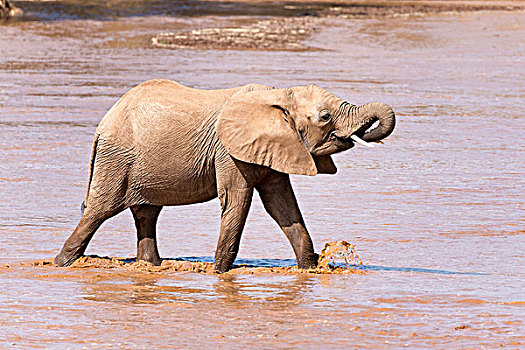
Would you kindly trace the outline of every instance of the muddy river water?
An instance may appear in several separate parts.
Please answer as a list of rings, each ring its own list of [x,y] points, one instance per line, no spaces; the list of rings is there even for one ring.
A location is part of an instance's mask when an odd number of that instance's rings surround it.
[[[151,37],[161,32],[189,31],[212,26],[231,26],[253,19],[249,16],[212,14],[191,17],[147,11],[87,17],[40,13],[37,5],[29,3],[33,19],[0,25],[0,348],[227,348],[436,348],[525,348],[525,224],[524,220],[525,156],[525,12],[479,12],[355,18],[319,17],[318,29],[304,43],[315,50],[289,51],[163,49],[151,47]],[[255,82],[281,87],[315,83],[356,104],[379,100],[391,104],[399,117],[396,130],[383,145],[370,149],[359,147],[333,157],[340,171],[335,175],[291,177],[305,220],[319,252],[327,241],[344,240],[354,243],[364,265],[355,268],[357,273],[336,275],[263,273],[214,275],[185,272],[176,273],[97,268],[62,268],[30,265],[32,261],[53,258],[78,222],[85,189],[92,135],[103,114],[126,90],[150,78],[167,78],[201,89],[225,88]],[[161,257],[211,261],[218,237],[219,203],[215,200],[204,204],[165,208],[160,216],[158,238]],[[292,248],[263,208],[256,194],[241,243],[239,261],[258,266],[294,264]],[[103,224],[85,253],[117,257],[135,257],[136,243],[132,215],[127,211]]]

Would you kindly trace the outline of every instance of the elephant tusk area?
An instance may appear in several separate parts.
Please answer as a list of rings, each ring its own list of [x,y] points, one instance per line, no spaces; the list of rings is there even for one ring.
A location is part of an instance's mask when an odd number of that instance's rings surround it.
[[[363,140],[354,134],[353,136],[352,134],[350,138],[357,143],[364,146],[372,148],[374,147],[374,145]]]

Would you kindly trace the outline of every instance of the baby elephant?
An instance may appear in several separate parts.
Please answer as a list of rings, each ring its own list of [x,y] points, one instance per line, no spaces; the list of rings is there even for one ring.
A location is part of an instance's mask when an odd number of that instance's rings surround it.
[[[168,80],[151,80],[138,85],[123,96],[105,115],[95,133],[92,151],[84,213],[78,225],[55,259],[57,266],[68,266],[83,254],[92,236],[104,221],[128,208],[133,212],[138,238],[137,258],[157,265],[161,263],[156,241],[156,221],[163,206],[204,202],[219,197],[222,208],[220,234],[215,256],[215,271],[224,272],[231,268],[238,252],[241,235],[251,203],[254,189],[258,191],[263,204],[270,216],[277,222],[292,245],[300,269],[317,267],[317,255],[297,204],[289,179],[289,174],[315,175],[319,173],[334,174],[337,169],[329,155],[352,148],[355,142],[370,146],[369,142],[381,140],[392,133],[395,123],[394,111],[383,103],[372,103],[356,106],[342,100],[331,93],[315,85],[278,89],[256,84],[224,90],[196,90]]]

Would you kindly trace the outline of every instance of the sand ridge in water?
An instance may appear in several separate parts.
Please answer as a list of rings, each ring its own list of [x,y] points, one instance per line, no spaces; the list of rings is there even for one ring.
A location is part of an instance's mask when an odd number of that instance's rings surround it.
[[[345,241],[335,241],[326,243],[322,251],[319,255],[319,263],[317,268],[313,269],[301,269],[296,266],[276,266],[268,267],[252,266],[244,264],[234,265],[234,268],[226,273],[242,274],[276,273],[287,274],[365,274],[363,270],[355,268],[356,265],[363,265],[361,260],[355,250],[355,246]],[[190,261],[180,259],[164,259],[160,266],[155,266],[149,262],[139,261],[133,258],[99,257],[100,256],[83,256],[75,261],[68,269],[122,269],[140,272],[168,273],[187,272],[193,272],[207,274],[218,274],[214,270],[214,264],[210,262]],[[26,266],[45,267],[56,267],[52,259],[45,259],[22,264]]]
[[[281,9],[281,15],[272,19],[252,20],[249,24],[240,26],[223,28],[219,27],[196,29],[189,31],[160,33],[151,38],[152,47],[174,49],[227,50],[301,51],[322,50],[305,43],[305,40],[325,26],[331,18],[349,19],[394,17],[401,16],[421,16],[431,14],[485,11],[521,11],[525,9],[524,5],[516,2],[495,3],[488,1],[475,2],[452,1],[446,2],[424,1],[411,1],[364,3],[349,1],[343,1],[336,4],[332,4],[320,2],[310,6],[300,5],[288,5]],[[282,4],[269,2],[268,6],[273,7],[276,12]]]
[[[282,18],[257,21],[248,25],[239,27],[219,28],[212,28],[196,29],[191,31],[178,33],[162,33],[154,36],[151,40],[153,46],[163,48],[181,49],[185,48],[200,49],[239,50],[269,50],[300,51],[315,50],[316,48],[303,44],[303,41],[319,29],[319,19],[310,17],[303,17],[299,18]]]

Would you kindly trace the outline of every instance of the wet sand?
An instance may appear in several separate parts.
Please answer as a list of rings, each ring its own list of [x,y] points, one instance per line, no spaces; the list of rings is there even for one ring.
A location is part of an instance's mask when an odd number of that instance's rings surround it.
[[[257,274],[268,273],[291,274],[340,274],[363,273],[364,265],[355,250],[355,246],[345,241],[327,242],[319,254],[318,267],[310,269],[299,269],[297,265],[287,266],[282,266],[276,261],[268,266],[251,265],[247,263],[234,265],[228,274]],[[218,274],[214,269],[214,262],[196,261],[197,259],[164,259],[159,267],[147,262],[138,260],[134,258],[124,258],[89,256],[85,256],[76,260],[68,269],[118,269],[135,271],[145,273],[170,273],[191,272],[209,274]],[[20,263],[21,266],[28,266],[58,268],[50,258],[26,263]],[[10,269],[11,265],[3,265],[0,269]]]
[[[409,13],[381,13],[367,2],[351,11],[370,10],[366,13],[314,14],[333,8],[333,3],[271,2],[188,2],[178,8],[165,1],[115,3],[98,7],[89,2],[17,2],[27,17],[1,26],[0,51],[0,171],[0,317],[0,348],[154,348],[225,347],[370,349],[405,348],[524,348],[525,266],[524,168],[524,43],[525,12],[492,8]],[[222,88],[257,82],[281,87],[315,83],[356,104],[379,100],[393,105],[399,120],[397,128],[381,147],[366,149],[359,147],[334,157],[339,170],[334,176],[291,177],[298,200],[318,253],[329,240],[353,242],[363,265],[341,266],[342,274],[295,271],[291,247],[255,197],[242,240],[237,269],[222,275],[210,273],[219,226],[219,202],[163,209],[159,223],[159,249],[165,265],[158,268],[134,261],[136,245],[132,216],[126,211],[100,227],[82,260],[74,268],[55,268],[50,262],[77,223],[84,194],[93,132],[104,113],[120,96],[136,84],[151,78],[169,78],[197,88]],[[170,49],[154,47],[151,40],[160,33],[182,34],[216,28],[253,28],[261,23],[288,20],[292,27],[304,19],[312,29],[268,49],[221,48],[212,37],[209,45]],[[468,2],[472,6],[523,6],[523,2]]]

